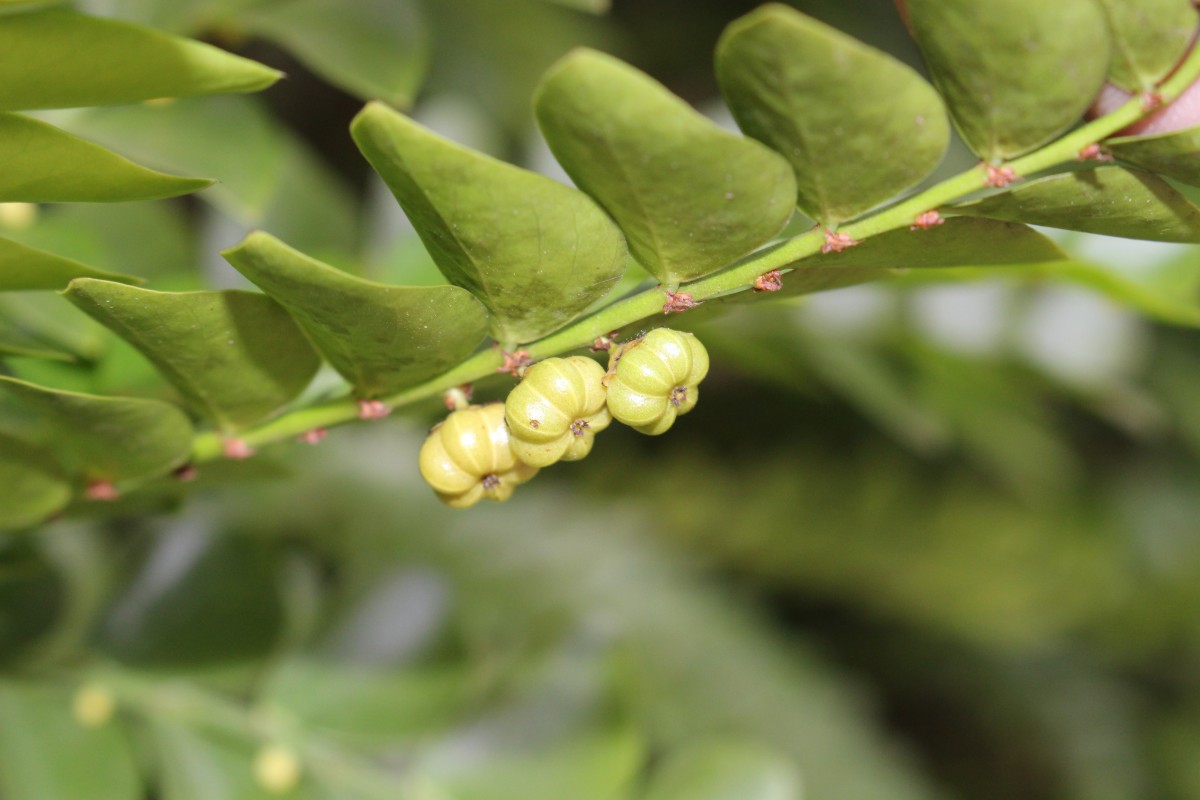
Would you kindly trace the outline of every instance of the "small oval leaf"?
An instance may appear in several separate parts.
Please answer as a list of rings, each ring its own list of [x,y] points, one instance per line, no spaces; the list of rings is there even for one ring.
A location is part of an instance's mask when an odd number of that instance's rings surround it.
[[[798,187],[798,205],[801,211],[825,225],[835,225],[897,195],[921,181],[939,165],[949,143],[949,124],[939,94],[910,67],[786,6],[771,3],[734,22],[725,31],[717,46],[716,67],[722,94],[743,131],[777,151],[792,163]]]
[[[76,137],[51,125],[18,114],[0,113],[0,161],[5,167],[0,173],[0,201],[51,202],[107,202],[160,199],[195,192],[212,184],[211,180],[179,177],[158,172],[138,165],[100,146]]]
[[[1106,19],[1094,0],[987,0],[907,0],[910,28],[922,51],[935,85],[944,96],[955,124],[968,146],[986,161],[994,162],[1020,155],[1055,137],[1079,120],[1102,86],[1108,66],[1111,46]]]
[[[228,433],[267,418],[297,396],[307,385],[319,366],[319,358],[299,327],[279,304],[262,294],[239,291],[159,292],[86,278],[73,281],[64,294],[73,303],[142,352],[179,391],[194,410]]]
[[[1098,0],[1108,18],[1110,31],[1113,38],[1113,55],[1108,77],[1113,84],[1134,92],[1153,89],[1156,84],[1168,74],[1185,52],[1197,26],[1197,15],[1192,0]]]
[[[782,229],[792,214],[796,192],[792,168],[782,157],[757,142],[725,132],[645,74],[616,59],[591,50],[579,49],[564,58],[546,74],[535,96],[535,114],[551,150],[577,185],[597,200],[621,226],[636,260],[669,289],[722,268],[770,239]]]
[[[1117,137],[1105,141],[1104,146],[1113,156],[1138,167],[1193,186],[1200,186],[1200,127],[1193,127],[1156,135]]]
[[[65,10],[49,9],[5,16],[0,27],[0,48],[4,61],[4,79],[0,84],[0,111],[91,106],[138,102],[151,99],[261,90],[282,77],[276,70],[202,43],[168,35],[122,21],[92,17]]]
[[[488,332],[488,317],[482,305],[466,290],[452,286],[418,287],[389,286],[354,277],[296,251],[268,234],[255,232],[235,248],[224,251],[223,256],[245,276],[282,305],[305,330],[321,353],[355,388],[360,396],[373,398],[415,385],[457,364],[479,345]]]
[[[370,104],[355,118],[350,130],[361,151],[396,196],[442,273],[453,283],[472,292],[490,310],[495,338],[505,344],[532,341],[565,325],[610,290],[624,271],[627,250],[620,230],[590,198],[573,188],[451,143],[379,103]]]
[[[66,506],[72,496],[72,488],[50,455],[20,440],[0,433],[0,485],[5,488],[0,494],[0,530],[24,528],[41,522]]]
[[[115,481],[141,478],[164,473],[184,462],[190,450],[193,433],[192,424],[180,409],[170,404],[148,399],[101,396],[55,390],[0,375],[0,386],[19,400],[45,422],[52,433],[54,452],[65,467],[89,480]]]
[[[133,276],[116,274],[93,268],[77,261],[24,245],[0,236],[0,291],[54,290],[63,288],[75,277],[91,277],[126,283],[141,283],[141,279]]]
[[[1050,176],[1021,185],[1009,191],[951,208],[955,213],[1006,220],[1126,238],[1183,243],[1200,243],[1200,210],[1163,180],[1149,173],[1114,167],[1102,167]]]

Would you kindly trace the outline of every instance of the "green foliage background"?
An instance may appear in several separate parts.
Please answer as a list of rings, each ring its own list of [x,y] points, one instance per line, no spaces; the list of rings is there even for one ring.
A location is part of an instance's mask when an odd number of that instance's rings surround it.
[[[1055,234],[1074,259],[1068,266],[940,270],[800,300],[700,310],[686,320],[713,354],[703,401],[664,438],[607,430],[587,461],[546,472],[506,504],[457,512],[441,507],[415,473],[418,442],[444,410],[433,400],[389,420],[336,428],[320,445],[279,444],[246,461],[213,461],[188,485],[168,479],[110,504],[75,503],[62,520],[0,539],[0,797],[10,800],[87,797],[249,798],[268,795],[253,774],[254,755],[273,742],[297,755],[303,776],[287,797],[438,800],[834,798],[838,800],[1194,798],[1200,791],[1200,411],[1200,266],[1197,248]],[[214,255],[255,227],[366,280],[432,286],[444,282],[347,134],[363,96],[415,103],[413,115],[426,126],[495,156],[544,168],[553,163],[535,134],[529,96],[548,64],[579,43],[616,53],[703,109],[717,112],[711,52],[722,28],[754,2],[620,2],[605,16],[585,2],[518,0],[291,2],[92,0],[80,8],[214,41],[289,74],[269,92],[45,113],[44,119],[158,170],[220,181],[189,200],[45,206],[33,223],[4,216],[2,235],[168,291],[251,287]],[[0,350],[6,375],[63,390],[171,399],[142,356],[52,292],[0,294]],[[916,66],[920,59],[888,3],[796,2],[797,7]],[[71,717],[79,687],[97,687],[117,699],[117,716],[95,729]],[[31,425],[4,393],[0,437]],[[957,143],[938,175],[964,170],[974,159]],[[500,376],[476,387],[482,399],[501,398],[512,380]],[[321,398],[338,380],[323,370],[305,396]]]

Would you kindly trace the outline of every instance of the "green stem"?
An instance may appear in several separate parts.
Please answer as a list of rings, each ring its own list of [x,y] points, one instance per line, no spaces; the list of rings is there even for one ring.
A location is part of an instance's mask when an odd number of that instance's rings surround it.
[[[557,332],[524,347],[532,358],[541,359],[584,347],[608,333],[662,313],[665,292],[655,286],[615,302]],[[758,252],[728,268],[680,287],[698,302],[749,289],[757,277],[772,270],[789,271],[801,260],[819,252],[825,240],[823,231],[813,230]],[[841,227],[839,231],[858,241],[910,225],[919,214],[941,207],[987,186],[987,169],[981,164],[872,215]],[[1141,98],[1136,96],[1115,111],[1082,126],[1042,148],[1006,163],[1020,178],[1072,161],[1084,147],[1101,141],[1146,115]],[[254,447],[295,437],[315,428],[327,428],[358,419],[359,407],[352,397],[344,397],[289,412],[244,433],[241,440]],[[445,373],[382,400],[391,407],[404,406],[497,373],[503,362],[502,353],[495,347],[476,354]],[[1196,47],[1158,92],[1166,104],[1175,99],[1200,75],[1200,47]],[[225,444],[217,433],[203,433],[195,439],[192,454],[194,463],[222,457]]]

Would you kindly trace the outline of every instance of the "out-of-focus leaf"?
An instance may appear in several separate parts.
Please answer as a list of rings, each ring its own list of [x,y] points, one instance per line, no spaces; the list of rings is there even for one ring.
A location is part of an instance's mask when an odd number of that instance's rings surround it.
[[[494,337],[506,345],[535,340],[567,323],[612,288],[624,270],[627,249],[620,231],[594,202],[578,190],[448,142],[381,104],[371,103],[356,118],[350,129],[360,149],[392,190],[446,278],[476,295],[491,312]]]
[[[364,100],[378,99],[398,107],[410,106],[424,76],[428,59],[427,37],[418,7],[404,0],[294,0],[283,3],[263,3],[238,16],[238,20],[249,31],[277,42],[331,83]]]
[[[219,798],[242,800],[271,800],[280,796],[267,790],[256,780],[254,772],[254,749],[249,742],[241,743],[204,735],[199,732],[165,720],[155,720],[152,726],[153,753],[158,767],[158,788],[164,800],[215,800]],[[284,796],[298,799],[306,796],[305,792],[292,790]]]
[[[211,180],[179,177],[154,171],[138,165],[102,147],[69,134],[51,125],[18,114],[0,113],[0,159],[6,166],[0,174],[0,201],[55,202],[108,202],[159,199],[193,192],[211,185]]]
[[[462,715],[471,689],[471,679],[459,668],[424,668],[382,671],[294,660],[284,664],[272,678],[261,699],[269,706],[276,706],[311,728],[360,746],[384,745],[415,736],[427,735],[449,724]]]
[[[291,248],[267,234],[259,232],[223,254],[232,265],[282,305],[307,332],[318,349],[363,397],[376,397],[419,383],[458,363],[478,346],[487,333],[487,315],[481,304],[467,291],[453,286],[429,287],[397,287],[374,283],[341,272]]]
[[[558,746],[530,754],[499,757],[457,770],[446,768],[422,771],[445,789],[456,800],[561,800],[567,796],[575,800],[620,800],[631,787],[645,757],[645,743],[631,731],[623,730],[568,741]]]
[[[261,90],[281,77],[277,71],[202,43],[174,37],[128,23],[52,9],[7,16],[0,28],[0,43],[5,79],[0,86],[0,110],[60,108],[128,103],[152,99]]]
[[[17,331],[30,342],[36,341],[49,348],[63,352],[78,360],[93,361],[101,357],[111,336],[103,327],[55,294],[39,292],[0,293],[0,319],[4,328]]]
[[[81,279],[72,282],[64,296],[140,350],[200,413],[230,433],[269,416],[298,395],[315,374],[320,360],[297,325],[282,307],[266,296],[238,291],[166,293],[128,287],[104,281]]]
[[[195,244],[186,211],[175,203],[137,203],[133,204],[74,204],[53,206],[40,213],[35,224],[28,228],[3,232],[7,237],[27,246],[50,251],[112,273],[159,277],[170,281],[172,288],[190,288],[187,282],[198,280],[192,268],[196,261]],[[59,304],[74,316],[91,321],[64,302]]]
[[[71,487],[49,453],[33,447],[22,441],[0,433],[0,486],[6,487],[0,495],[0,529],[24,528],[43,521],[66,505],[72,493]],[[21,623],[19,616],[6,624],[6,614],[0,613],[0,643],[8,638],[7,631],[10,626]],[[0,575],[5,570],[0,561]]]
[[[1156,135],[1118,137],[1106,140],[1104,146],[1117,158],[1144,169],[1193,186],[1200,186],[1200,126]]]
[[[898,279],[905,284],[919,284],[929,282],[992,280],[999,278],[1036,283],[1062,281],[1089,288],[1123,305],[1162,322],[1193,327],[1200,326],[1200,271],[1190,259],[1181,259],[1158,268],[1132,272],[1120,271],[1101,265],[1076,261],[1039,265],[1019,266],[1009,269],[968,268],[940,270],[936,273],[909,273]]]
[[[110,608],[99,631],[99,648],[122,661],[165,666],[196,666],[264,656],[279,642],[287,616],[282,590],[284,569],[282,549],[273,541],[252,536],[210,535],[194,529],[181,529],[159,537],[143,563]],[[170,569],[171,581],[162,581],[163,569]]]
[[[1035,148],[1075,124],[1098,93],[1104,81],[1110,58],[1110,35],[1102,9],[1094,0],[994,0],[984,3],[973,0],[907,0],[910,28],[925,58],[935,84],[947,102],[954,123],[971,150],[989,162],[1010,158]]]
[[[140,478],[167,471],[184,462],[190,449],[193,430],[190,421],[176,406],[156,401],[132,398],[107,397],[52,390],[0,375],[0,387],[17,397],[45,421],[54,431],[54,451],[63,464],[89,479],[111,481]]]
[[[726,133],[646,75],[612,57],[581,48],[568,55],[547,73],[534,99],[538,122],[553,153],[579,187],[597,199],[624,231],[633,257],[669,289],[719,269],[773,237],[792,215],[796,190],[792,169],[783,158],[757,142]]]
[[[641,800],[802,800],[800,775],[794,763],[768,750],[745,742],[713,742],[694,746],[671,753],[655,772],[647,789],[639,796]]]
[[[116,721],[97,727],[85,727],[73,718],[69,692],[56,687],[9,680],[0,682],[0,761],[4,766],[0,773],[0,789],[6,797],[28,800],[63,800],[67,798],[93,797],[108,800],[138,800],[143,797],[143,789],[131,748],[124,732]]]
[[[282,177],[269,204],[261,227],[306,253],[342,268],[357,267],[357,238],[359,214],[354,193],[343,178],[334,169],[296,137],[288,135],[280,145],[285,159]]]
[[[1008,220],[1127,238],[1186,243],[1200,242],[1200,210],[1163,180],[1147,172],[1127,170],[1119,167],[1102,167],[1050,176],[1021,184],[1009,190],[977,201],[951,207],[954,213]]]
[[[609,12],[611,5],[611,0],[543,0],[546,2],[552,2],[569,8],[596,14],[603,14]]]
[[[722,93],[742,129],[789,159],[796,176],[799,210],[825,225],[836,225],[914,186],[937,167],[949,143],[949,126],[940,96],[910,67],[786,6],[771,3],[730,24],[717,46],[716,67]]]
[[[64,118],[60,124],[82,136],[123,152],[136,153],[140,159],[166,169],[214,177],[218,182],[202,197],[249,224],[260,223],[282,177],[284,168],[282,142],[284,136],[256,98],[231,96],[186,99],[172,102],[84,110]]]
[[[141,283],[141,279],[133,276],[106,272],[58,255],[26,246],[0,236],[0,291],[54,290],[63,288],[75,277],[87,277],[127,283]]]
[[[1109,68],[1109,78],[1112,83],[1131,91],[1150,90],[1168,74],[1185,52],[1197,26],[1197,17],[1194,5],[1188,0],[1098,0],[1107,15],[1113,42],[1112,61]]]
[[[32,649],[37,652],[60,624],[69,600],[68,580],[47,557],[43,549],[36,544],[37,537],[10,537],[7,545],[0,548],[0,664],[7,670]],[[5,496],[0,502],[0,506],[6,506],[9,501]],[[5,438],[0,447],[4,447],[9,439]],[[0,528],[5,527],[6,518],[0,524]],[[1,460],[5,451],[0,449]]]

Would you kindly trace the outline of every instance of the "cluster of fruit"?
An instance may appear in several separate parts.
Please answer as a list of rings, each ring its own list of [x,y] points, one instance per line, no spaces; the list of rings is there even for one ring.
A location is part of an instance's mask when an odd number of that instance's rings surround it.
[[[595,435],[614,419],[652,436],[668,431],[677,416],[692,410],[698,398],[698,385],[708,372],[709,358],[704,346],[692,334],[660,328],[611,349],[607,373],[595,360],[581,356],[547,359],[530,366],[504,403],[471,406],[454,411],[431,431],[419,454],[420,472],[444,503],[463,509],[483,499],[502,501],[508,499],[516,486],[530,479],[539,469],[563,460],[580,460],[591,451]]]

